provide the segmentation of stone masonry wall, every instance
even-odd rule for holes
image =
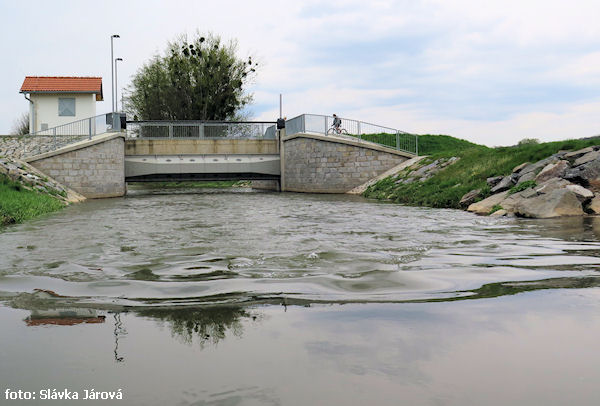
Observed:
[[[284,182],[286,191],[317,193],[344,193],[364,183],[408,159],[408,158],[390,153],[337,142],[333,142],[310,138],[299,137],[285,141],[284,150]]]
[[[66,185],[87,198],[100,198],[121,196],[125,195],[124,156],[124,137],[114,137],[105,141],[86,146],[63,153],[28,162],[33,166],[49,176]]]
[[[20,159],[33,156],[57,149],[61,147],[80,140],[86,139],[88,136],[59,136],[55,137],[49,136],[32,136],[28,135],[18,136],[5,136],[3,134],[0,138],[0,156],[3,156],[16,159]]]

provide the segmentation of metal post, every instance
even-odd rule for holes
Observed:
[[[88,121],[88,130],[89,138],[91,141],[92,137],[92,118],[89,118]]]
[[[360,121],[357,122],[358,134],[360,140],[361,137],[361,130]]]
[[[280,93],[279,97],[279,101],[280,113],[279,118],[282,118],[282,94]]]
[[[418,134],[415,135],[416,149],[416,156],[419,156],[418,147]]]
[[[169,123],[168,127],[169,137],[169,138],[173,138],[173,123]]]
[[[302,133],[305,133],[306,132],[305,125],[305,117],[304,113],[301,117],[302,127]]]
[[[399,150],[400,148],[400,135],[398,131],[396,133],[396,149]]]
[[[327,134],[327,116],[324,116],[324,130],[323,134]]]
[[[121,58],[116,58],[114,61],[114,77],[115,95],[114,93],[115,102],[114,111],[118,111],[118,77],[117,72],[118,74],[117,66],[117,62],[119,61],[123,61],[123,59]]]
[[[111,34],[111,98],[112,96],[111,112],[115,112],[115,97],[114,90],[115,86],[114,81],[114,68],[113,63],[114,59],[113,44],[113,39],[115,38],[119,38],[121,37],[117,34],[113,34],[112,36]]]
[[[57,149],[57,141],[56,128],[54,128],[53,131],[53,137],[54,145],[54,149]]]

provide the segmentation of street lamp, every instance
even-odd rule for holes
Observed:
[[[120,38],[120,35],[116,34],[114,34],[110,36],[111,42],[111,94],[112,100],[111,111],[114,112],[115,110],[115,99],[114,90],[115,88],[114,75],[113,57],[114,59],[113,51],[113,39],[116,38]]]
[[[118,92],[117,77],[118,79],[117,70],[117,62],[119,61],[123,61],[123,59],[121,58],[117,58],[114,60],[114,64],[115,82],[115,111],[118,111]]]

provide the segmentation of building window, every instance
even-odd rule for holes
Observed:
[[[76,116],[75,111],[76,113],[75,106],[75,98],[59,98],[58,101],[59,101],[58,106],[58,115],[61,116]]]

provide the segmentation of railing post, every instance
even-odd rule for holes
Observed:
[[[53,131],[53,135],[54,149],[57,149],[57,141],[56,128],[54,128]]]
[[[199,138],[201,139],[205,138],[205,127],[204,123],[200,123],[202,124],[199,124]]]
[[[305,133],[306,132],[305,119],[305,115],[303,114],[301,119],[302,125],[302,133]]]
[[[327,124],[327,116],[324,116],[324,129],[323,134],[327,134],[327,129],[328,131]]]
[[[400,150],[400,135],[398,131],[396,133],[396,149],[399,150]]]
[[[361,130],[360,121],[358,121],[357,124],[357,130],[359,139],[361,139]]]
[[[92,120],[90,117],[88,120],[88,128],[89,140],[93,139],[92,138]]]
[[[168,127],[169,137],[169,138],[173,138],[173,123],[169,123]]]
[[[416,156],[419,156],[418,147],[418,134],[415,134],[416,151]]]

